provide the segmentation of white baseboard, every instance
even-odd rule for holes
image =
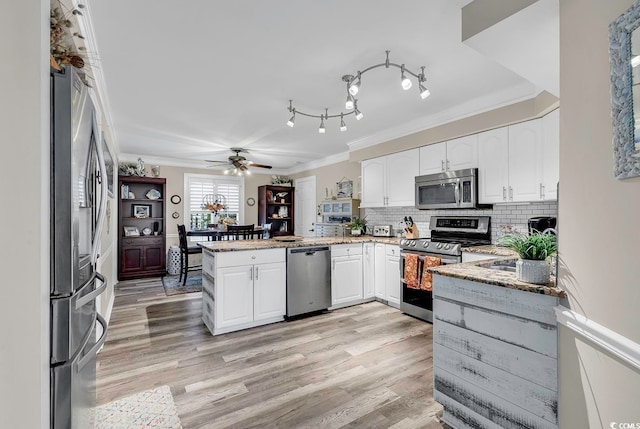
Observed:
[[[555,310],[558,323],[572,330],[605,350],[611,354],[621,359],[640,371],[640,345],[628,338],[590,319],[563,306],[556,306]]]

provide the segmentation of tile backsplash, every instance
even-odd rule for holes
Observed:
[[[492,209],[470,210],[419,210],[414,207],[367,208],[362,210],[368,225],[392,225],[394,229],[398,228],[398,224],[406,216],[411,216],[418,227],[421,238],[430,236],[429,223],[431,215],[442,216],[471,216],[476,215],[491,216],[491,226],[492,244],[497,241],[497,233],[501,225],[511,225],[515,230],[525,233],[527,232],[527,221],[530,217],[541,216],[557,216],[557,202],[551,201],[542,203],[494,205]]]

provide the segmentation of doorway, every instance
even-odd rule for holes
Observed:
[[[296,179],[294,184],[295,188],[295,234],[304,237],[315,237],[316,207],[316,176],[303,177],[305,178]]]

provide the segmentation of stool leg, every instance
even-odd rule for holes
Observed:
[[[187,278],[189,266],[188,259],[188,253],[189,252],[185,253],[185,261],[184,274],[183,287],[184,285],[185,287]]]
[[[179,282],[182,281],[183,272],[184,256],[182,252],[180,254],[180,273]]]

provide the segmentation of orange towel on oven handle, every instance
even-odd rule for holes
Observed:
[[[408,253],[404,257],[404,280],[408,287],[414,289],[419,289],[418,268],[419,258],[417,254]]]
[[[438,257],[427,256],[424,258],[424,262],[422,276],[420,284],[420,289],[428,291],[432,291],[433,287],[432,280],[432,274],[428,270],[429,268],[441,265],[443,261]]]

